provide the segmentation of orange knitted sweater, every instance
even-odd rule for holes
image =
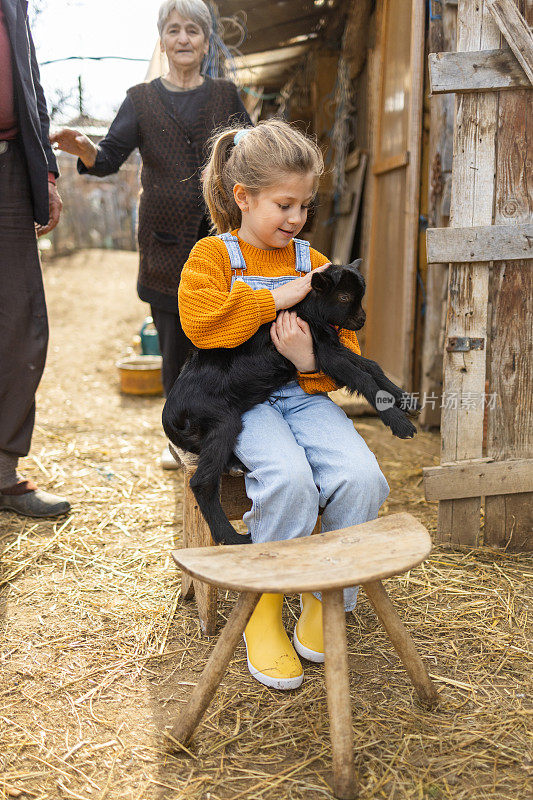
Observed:
[[[211,236],[200,240],[195,244],[183,269],[178,294],[180,318],[185,333],[196,347],[202,349],[222,347],[227,348],[236,347],[250,338],[263,323],[272,322],[277,316],[273,294],[267,289],[253,289],[242,281],[236,281],[230,291],[232,273],[229,255],[224,242],[217,237]],[[256,248],[239,238],[239,244],[247,266],[247,274],[269,277],[300,276],[295,267],[295,249],[292,240],[286,247],[269,251]],[[338,388],[333,380],[321,372],[313,373],[299,373],[298,378],[301,387],[309,394],[332,391]],[[340,335],[341,342],[355,352],[361,353],[355,332],[342,329]],[[313,269],[327,263],[329,259],[310,247],[310,256]]]

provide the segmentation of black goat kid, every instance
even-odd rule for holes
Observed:
[[[237,533],[225,515],[219,499],[220,476],[235,460],[233,451],[242,426],[241,415],[256,405],[265,402],[272,393],[298,377],[295,366],[278,352],[270,340],[270,323],[261,326],[251,338],[235,348],[195,349],[174,384],[163,409],[163,427],[170,441],[180,448],[199,455],[198,466],[190,485],[215,542],[230,544],[244,543],[251,540]],[[349,390],[363,395],[377,411],[382,421],[400,438],[411,438],[417,431],[402,409],[412,407],[408,401],[410,397],[388,379],[376,363],[352,352],[339,341],[337,328],[360,330],[366,319],[361,304],[365,289],[364,280],[358,268],[361,261],[357,261],[347,266],[334,265],[312,275],[310,293],[292,309],[310,325],[318,369]]]

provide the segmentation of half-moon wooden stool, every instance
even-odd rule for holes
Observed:
[[[208,584],[240,592],[237,602],[188,701],[172,729],[170,738],[183,745],[190,739],[212,699],[261,594],[267,592],[287,594],[322,590],[326,688],[333,758],[333,789],[336,797],[351,800],[357,796],[349,686],[348,661],[343,594],[343,588],[360,584],[389,636],[421,700],[431,705],[437,701],[437,693],[408,633],[394,609],[380,579],[403,573],[425,560],[432,548],[428,531],[411,514],[403,513],[383,517],[357,526],[300,539],[259,544],[175,550],[172,554],[176,563],[183,572]]]

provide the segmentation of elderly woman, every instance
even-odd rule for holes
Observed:
[[[250,120],[233,83],[223,79],[214,79],[202,74],[202,67],[213,31],[211,13],[203,0],[168,0],[160,6],[158,21],[161,49],[168,56],[169,70],[163,77],[130,88],[105,138],[96,146],[87,137],[72,129],[63,129],[50,138],[61,149],[79,157],[78,171],[102,177],[116,172],[135,148],[139,148],[143,162],[141,177],[142,192],[140,201],[138,235],[140,258],[138,292],[140,299],[150,304],[154,322],[158,332],[163,359],[163,383],[167,395],[187,356],[190,344],[180,324],[177,305],[177,291],[181,269],[197,239],[208,235],[209,223],[201,192],[200,181],[206,143],[215,128],[230,123],[249,124]],[[163,466],[171,466],[163,453]]]

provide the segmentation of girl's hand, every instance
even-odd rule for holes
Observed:
[[[58,149],[79,157],[88,168],[93,167],[98,153],[98,149],[88,137],[74,129],[64,128],[49,137],[51,144],[57,144]]]
[[[316,360],[313,348],[313,342],[309,326],[306,322],[300,319],[295,312],[282,311],[271,325],[271,339],[278,352],[293,363],[297,370],[303,373],[316,371]]]
[[[325,270],[330,264],[328,263],[311,271],[301,278],[297,278],[271,291],[274,298],[276,311],[289,308],[295,305],[299,302],[308,294],[311,289],[311,280],[314,272]]]

